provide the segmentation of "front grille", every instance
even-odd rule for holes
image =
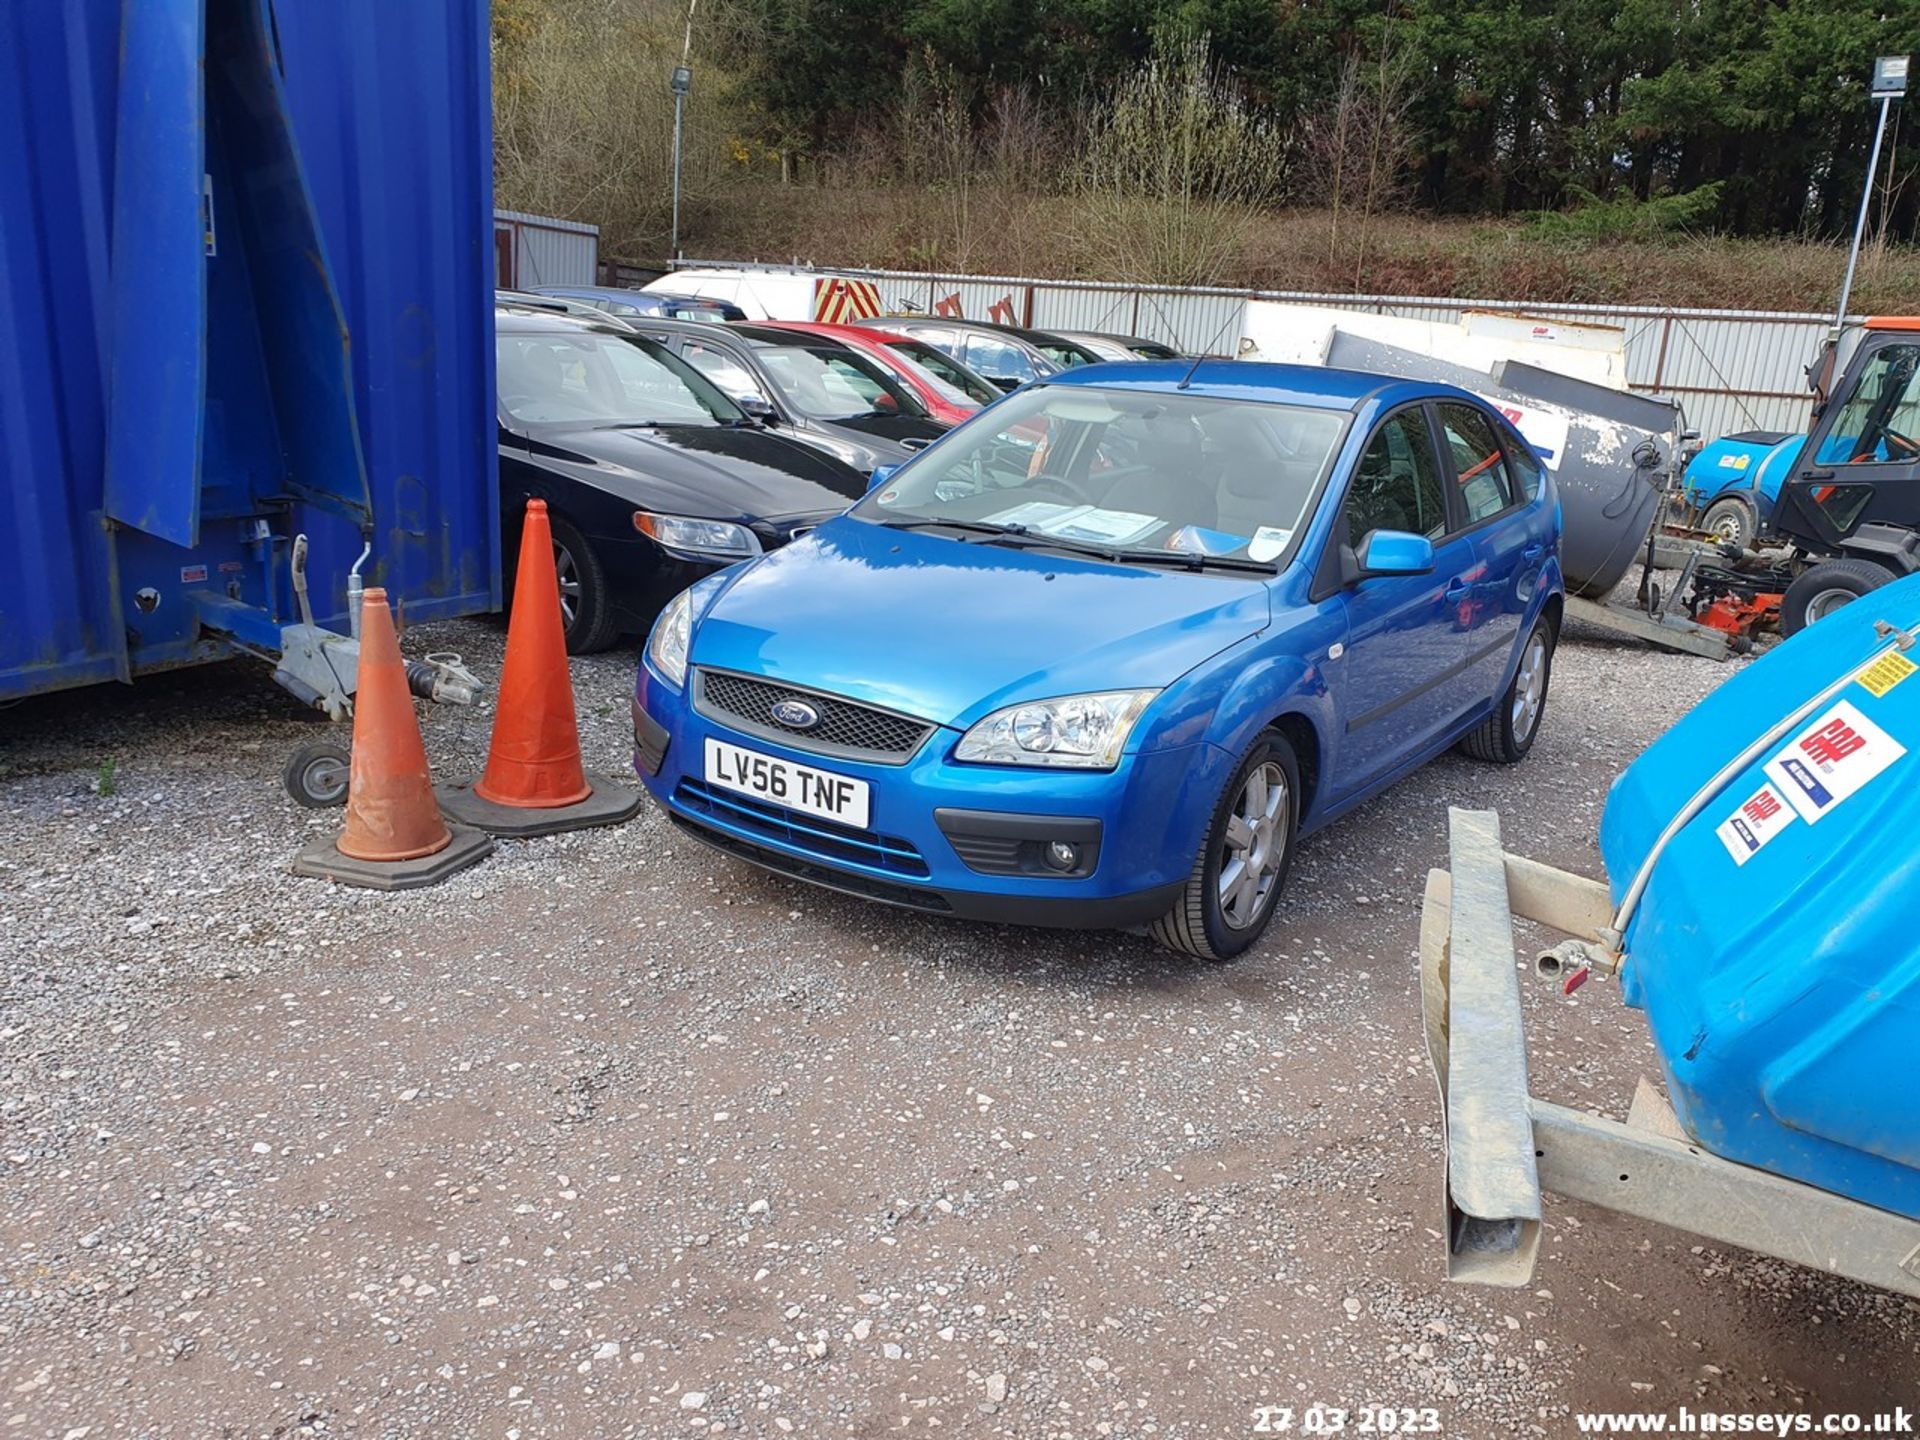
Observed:
[[[921,746],[936,727],[926,722],[814,691],[721,671],[701,669],[696,672],[696,708],[703,714],[722,718],[732,728],[802,750],[891,765],[904,764]],[[803,701],[820,715],[818,724],[805,729],[783,724],[773,716],[773,706],[784,700]]]
[[[803,849],[825,859],[868,866],[915,878],[926,878],[930,872],[918,849],[906,840],[841,825],[711,786],[701,781],[686,779],[676,789],[674,800],[686,810]]]

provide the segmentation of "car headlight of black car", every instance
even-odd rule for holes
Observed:
[[[751,558],[763,553],[759,538],[746,526],[732,521],[635,511],[633,517],[634,528],[671,553],[687,558],[727,561]]]

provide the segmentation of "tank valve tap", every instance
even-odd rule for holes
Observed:
[[[1583,985],[1596,970],[1604,977],[1610,978],[1618,972],[1620,958],[1591,941],[1578,939],[1567,939],[1536,957],[1536,973],[1543,978],[1559,982],[1564,995],[1571,995]]]

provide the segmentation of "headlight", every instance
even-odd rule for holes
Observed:
[[[1028,702],[994,712],[968,729],[954,754],[957,760],[1016,765],[1111,769],[1117,764],[1131,730],[1158,690],[1136,690],[1085,694]]]
[[[690,592],[683,591],[672,599],[657,620],[647,645],[647,656],[657,670],[676,685],[683,685],[687,667],[690,636]]]
[[[757,536],[746,526],[728,521],[663,515],[637,510],[632,516],[635,529],[669,550],[685,556],[726,560],[751,558],[763,552]]]

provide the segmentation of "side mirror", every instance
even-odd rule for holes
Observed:
[[[1367,538],[1359,579],[1381,576],[1411,576],[1431,573],[1434,567],[1434,556],[1431,541],[1425,536],[1390,530],[1375,530]]]
[[[1002,391],[1009,393],[1016,389],[1023,383],[1018,377],[1008,376],[985,376],[988,381]]]
[[[903,462],[896,462],[887,464],[877,465],[868,477],[867,492],[871,493],[887,482],[900,467]]]
[[[762,425],[770,425],[777,422],[778,416],[771,402],[758,395],[734,396],[735,402],[748,418]]]

